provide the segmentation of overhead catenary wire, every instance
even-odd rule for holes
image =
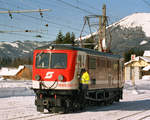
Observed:
[[[74,5],[70,3],[66,2],[62,0],[56,0],[66,5],[74,8],[86,13],[90,14],[94,14],[94,13],[87,10]]]
[[[46,20],[46,19],[42,19],[43,21],[59,26],[59,29],[61,25],[62,27],[66,27],[66,28],[72,29],[76,31],[79,31],[81,29],[75,28],[71,26],[68,26],[68,25],[63,25],[63,24],[61,24],[52,21],[54,21]],[[22,13],[19,13],[19,14],[27,17],[29,17],[34,19],[39,20],[41,21],[41,18],[35,17],[34,16],[26,15]],[[6,9],[6,8],[5,8]],[[18,13],[17,14],[18,14]]]
[[[144,0],[142,0],[142,1],[150,7],[150,3],[148,1]]]
[[[10,28],[14,27],[18,29],[18,27],[5,25],[8,27],[12,27]],[[33,16],[30,16],[23,14],[25,16],[32,17],[33,19]],[[1,31],[1,33],[5,33],[3,32],[7,33],[5,31]],[[6,8],[0,8],[2,9],[9,10]],[[38,30],[35,31],[34,29],[34,32],[37,32],[38,34]],[[14,31],[8,31],[9,33]],[[41,33],[39,34],[45,34],[43,33],[39,32]],[[53,36],[55,35],[51,35],[49,36]],[[40,19],[42,18],[37,18]],[[26,31],[25,29],[24,32]],[[20,12],[19,14],[21,14]],[[36,18],[35,16],[34,18]],[[2,25],[1,23],[0,25]],[[4,24],[3,26],[5,26]],[[14,32],[16,32],[15,30]],[[28,29],[28,31],[29,31],[29,30]],[[18,34],[17,33],[17,35],[18,35]],[[32,31],[32,32],[33,32],[33,31]]]
[[[62,7],[64,11],[66,11],[65,14],[67,14],[69,16],[72,15],[72,11],[68,11],[68,9],[65,9],[65,7],[60,4],[58,4],[59,2],[57,3],[56,2],[52,2],[50,3],[45,1],[44,2],[42,1],[42,2],[40,0],[38,0],[38,2],[35,3],[43,4],[43,5],[49,5],[49,6],[53,6],[54,5],[55,6],[55,9],[56,7],[59,7],[59,8]],[[68,25],[68,24],[72,24],[72,20],[70,20],[67,18],[66,17],[65,18],[60,16],[56,16],[56,15],[48,14],[45,17],[48,17],[48,19],[51,19],[51,16],[53,19],[55,19],[55,20],[60,20],[61,19],[62,22]],[[78,26],[82,26],[82,24],[78,24]],[[76,14],[79,15],[79,13]],[[68,14],[69,12],[70,14]],[[80,14],[82,14],[80,13]],[[35,4],[34,4],[35,5]],[[54,4],[55,4],[55,5]]]
[[[71,29],[77,31],[77,32],[81,30],[80,29],[72,27],[73,26],[68,25],[60,24],[49,20],[43,19],[42,20],[51,24],[56,25],[56,28],[60,28],[60,26],[63,27]],[[41,20],[41,19],[36,17],[23,14],[22,15],[24,16],[36,19]],[[4,4],[8,4],[11,5],[11,4],[7,2]],[[0,0],[0,2],[4,2],[2,1]],[[88,32],[86,31],[85,31],[86,33]],[[12,5],[14,6],[13,3]],[[20,7],[19,6],[19,8],[20,8]]]
[[[80,29],[72,27],[72,26],[61,24],[48,20],[45,19],[41,19],[43,20],[44,21],[58,26],[69,28],[76,31],[79,31]],[[26,15],[22,13],[19,14],[21,15],[32,18],[38,20],[42,20],[40,19],[42,18],[40,18],[28,15]],[[6,9],[8,10],[10,9],[4,8],[6,11]],[[7,2],[6,4],[8,4]],[[1,2],[2,2],[2,1],[1,0]],[[9,4],[10,6],[10,3]]]
[[[87,3],[82,1],[77,1],[81,3],[80,4],[88,6],[88,8],[90,8],[97,11],[98,12],[100,12],[100,9],[97,8],[92,6]]]
[[[75,31],[79,31],[82,29],[76,28],[75,28],[72,26],[59,23],[57,23],[57,22],[46,19],[42,19],[43,22],[44,21],[51,24],[55,25],[57,29],[58,28],[63,27],[71,29]],[[31,15],[22,14],[22,15],[27,17],[27,16],[36,20],[42,20],[40,19],[42,18],[36,17],[35,17]],[[74,8],[77,8],[79,11],[80,8],[74,5]],[[85,9],[86,11],[83,12],[88,13],[89,13],[89,11]],[[18,6],[14,4],[12,4],[16,6],[17,9],[18,7]],[[4,0],[3,2],[5,2]],[[70,6],[69,4],[68,6]],[[31,20],[30,22],[32,22]],[[61,0],[62,1],[64,0]],[[73,6],[72,5],[72,7],[73,7]],[[82,10],[81,9],[81,11],[82,11]],[[20,15],[21,15],[21,14],[20,13]],[[60,1],[60,0],[59,0],[59,1]]]

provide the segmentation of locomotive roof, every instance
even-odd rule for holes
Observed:
[[[101,52],[86,48],[82,48],[75,46],[69,45],[65,44],[67,45],[63,44],[48,44],[48,45],[36,48],[36,50],[39,50],[50,49],[51,47],[56,50],[74,50],[83,51],[89,54],[98,55],[110,57],[113,57],[114,59],[114,57],[119,59],[122,57],[119,55],[114,55],[110,53]]]

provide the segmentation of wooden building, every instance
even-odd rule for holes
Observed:
[[[23,66],[21,65],[17,68],[1,68],[0,72],[0,76],[4,78],[4,79],[8,79],[23,80],[32,80],[32,66],[28,65]]]
[[[125,66],[125,80],[132,80],[134,82],[136,80],[142,79],[142,77],[146,75],[149,76],[150,76],[150,55],[149,57],[150,51],[145,51],[143,56],[139,56],[135,57],[134,55],[131,56],[131,60],[129,61],[124,64]]]

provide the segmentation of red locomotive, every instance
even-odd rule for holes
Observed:
[[[37,105],[37,111],[43,112],[45,108],[46,110],[54,112],[67,112],[81,109],[83,104],[81,103],[83,99],[86,100],[87,105],[88,104],[102,103],[107,104],[115,102],[113,101],[119,102],[120,99],[122,99],[122,93],[124,81],[123,78],[123,61],[120,56],[100,52],[89,49],[76,47],[67,45],[53,45],[51,44],[46,46],[41,47],[34,50],[33,63],[33,89],[36,95],[35,102],[36,107]],[[79,83],[80,73],[82,68],[85,68],[88,72],[90,76],[90,82],[87,93],[85,97],[81,96],[81,93],[79,87]]]

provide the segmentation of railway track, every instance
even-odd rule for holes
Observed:
[[[46,114],[48,115],[42,114],[31,114],[23,116],[20,116],[8,119],[6,120],[38,120],[48,118],[53,116],[60,115],[56,113],[57,114]]]
[[[36,120],[48,118],[53,116],[60,115],[59,113],[53,113],[55,114],[45,115],[47,116],[42,116],[30,118],[27,120]]]
[[[120,118],[116,119],[117,120],[143,120],[147,118],[150,118],[150,113],[149,115],[150,111],[150,110],[146,110],[142,111],[136,112],[135,113],[127,115],[128,116],[124,116]],[[147,116],[147,114],[148,114],[148,115]]]
[[[145,116],[137,120],[145,120],[143,119],[149,118],[148,120],[150,119],[150,116],[150,115],[146,115],[148,116]]]

